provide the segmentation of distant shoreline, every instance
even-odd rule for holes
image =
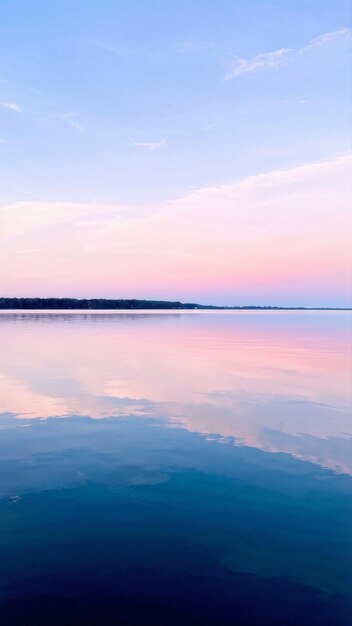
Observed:
[[[136,299],[86,299],[64,298],[11,298],[5,297],[0,299],[0,310],[91,310],[95,311],[100,310],[181,310],[185,311],[190,310],[213,310],[266,311],[279,311],[283,310],[294,311],[351,311],[352,307],[309,307],[257,306],[253,305],[243,306],[233,306],[203,305],[195,303],[184,303],[177,301],[140,300]]]

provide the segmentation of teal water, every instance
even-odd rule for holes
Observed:
[[[85,314],[37,313],[0,314],[0,613],[2,626],[102,624],[278,625],[348,625],[352,619],[351,532],[351,491],[352,459],[350,319],[347,313],[119,313]]]

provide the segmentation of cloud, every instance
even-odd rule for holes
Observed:
[[[258,55],[252,59],[248,60],[242,59],[237,59],[232,68],[225,76],[224,80],[229,80],[252,72],[262,68],[277,68],[283,59],[290,51],[291,49],[283,48],[272,52]]]
[[[146,148],[152,151],[153,151],[160,148],[166,144],[166,139],[163,139],[159,141],[145,141],[139,142],[135,141],[130,143],[131,147],[132,146],[143,148]]]
[[[76,121],[75,117],[76,118],[77,114],[67,114],[63,116],[62,115],[62,119],[67,122],[67,124],[73,128],[73,129],[82,134],[86,134],[87,133],[86,129],[83,125]]]
[[[262,69],[275,69],[279,67],[288,55],[295,56],[331,43],[342,37],[350,37],[352,32],[351,28],[343,27],[334,31],[325,33],[309,41],[308,44],[297,50],[286,48],[282,48],[268,53],[260,54],[251,59],[244,59],[240,58],[236,59],[232,67],[225,76],[223,80],[230,80],[253,72]]]
[[[85,127],[71,119],[69,120],[68,121],[69,125],[80,133],[83,134],[87,133]]]
[[[119,294],[123,297],[183,297],[203,301],[215,298],[217,293],[224,295],[224,302],[268,299],[268,291],[281,293],[280,303],[285,303],[284,294],[297,294],[296,302],[313,302],[325,294],[326,301],[347,302],[350,273],[350,192],[349,183],[352,154],[348,153],[330,160],[249,177],[226,185],[200,189],[160,206],[141,206],[138,212],[116,205],[85,204],[54,202],[22,202],[0,208],[0,248],[9,263],[0,263],[0,282],[7,295],[27,295],[29,290],[43,296],[51,293],[105,295]],[[37,253],[18,254],[19,250],[43,249],[39,257]]]
[[[334,31],[328,32],[317,37],[312,39],[306,46],[301,49],[301,51],[304,51],[319,47],[330,43],[342,37],[350,37],[352,32],[351,28],[341,27],[343,28],[338,29]]]
[[[5,108],[16,112],[18,113],[22,113],[22,110],[18,104],[2,101],[0,101],[0,105]]]

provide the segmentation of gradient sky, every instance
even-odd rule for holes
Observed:
[[[351,83],[351,28],[350,1],[340,0],[240,0],[133,0],[126,2],[115,0],[2,0],[0,7],[0,153],[0,296],[47,296],[169,298],[208,303],[339,306],[351,306]]]

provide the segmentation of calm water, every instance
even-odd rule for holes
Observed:
[[[351,495],[352,455],[350,329],[348,313],[65,314],[61,313],[0,314],[0,626],[130,625],[163,625],[332,626],[352,623],[351,534]]]

